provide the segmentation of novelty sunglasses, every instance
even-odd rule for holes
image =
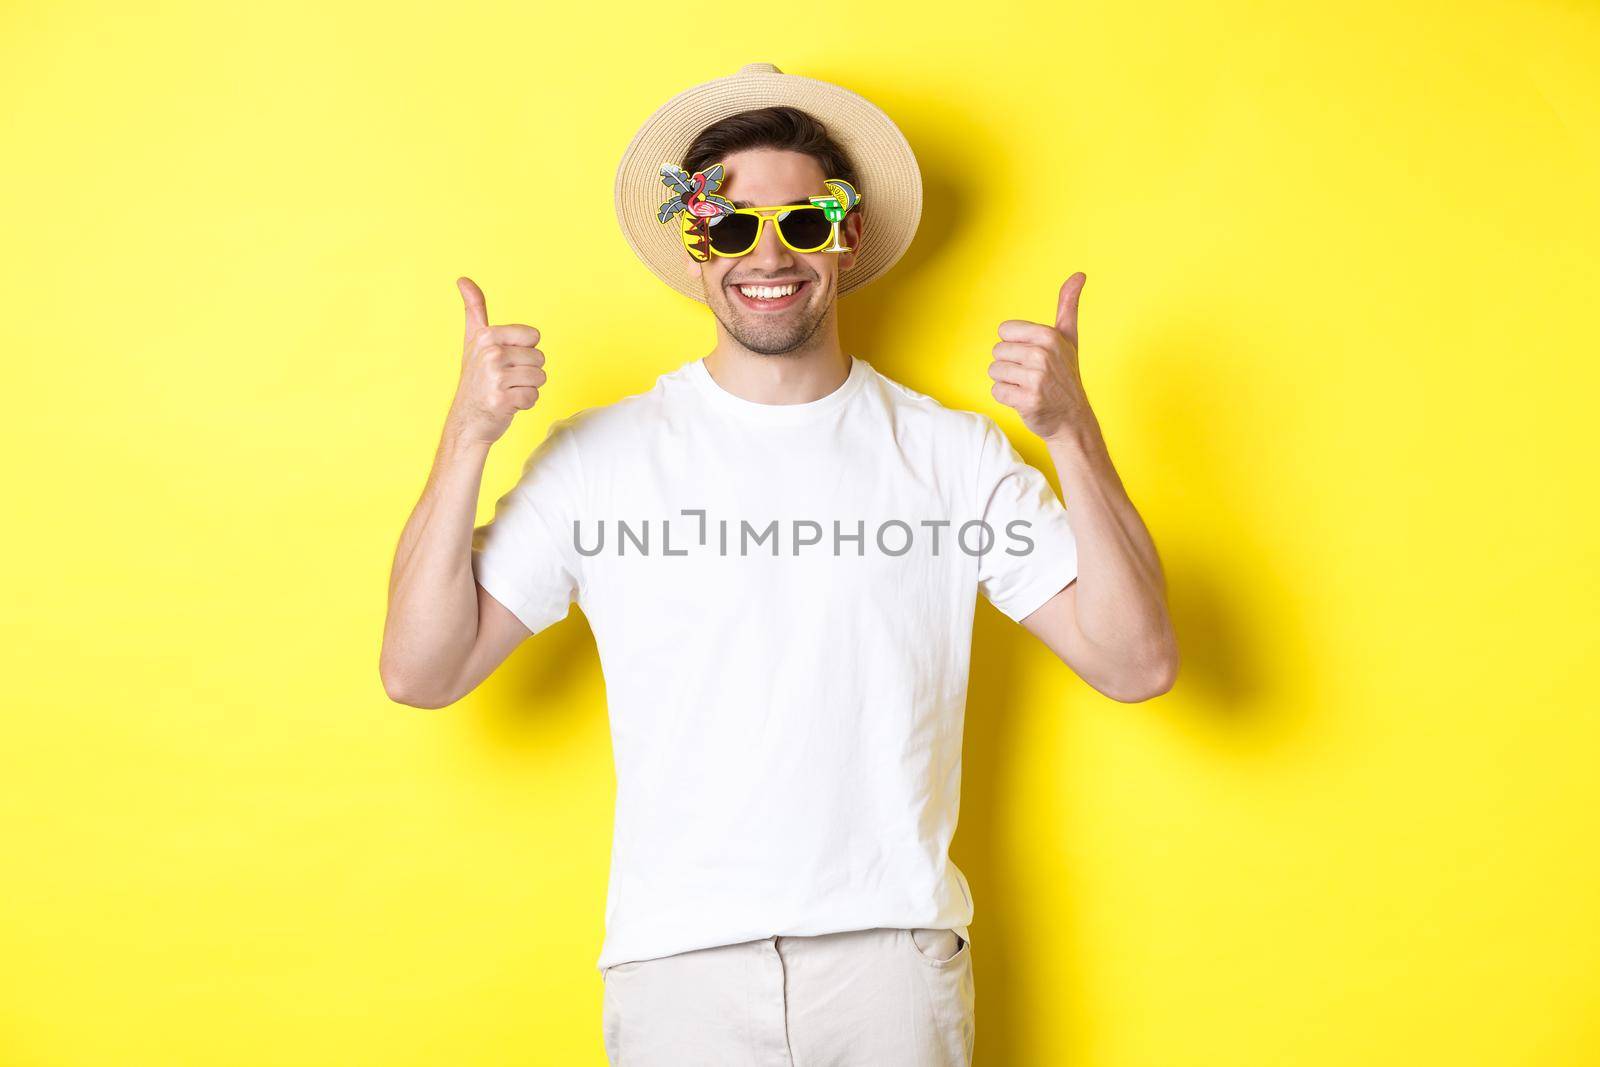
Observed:
[[[831,177],[823,183],[829,192],[809,198],[809,204],[774,205],[740,208],[715,192],[724,181],[725,169],[722,163],[692,174],[673,164],[665,163],[659,168],[663,183],[678,194],[660,206],[657,220],[664,223],[678,216],[685,248],[696,261],[705,262],[713,255],[731,259],[745,255],[756,248],[769,218],[782,244],[798,253],[828,252],[836,254],[853,250],[840,241],[839,225],[862,198],[849,182]]]
[[[837,236],[834,225],[823,208],[809,205],[784,205],[767,207],[737,208],[734,212],[705,218],[711,253],[723,257],[732,258],[746,255],[759,244],[761,232],[770,218],[781,242],[791,250],[802,253],[821,251]],[[846,251],[850,249],[839,247],[829,251]]]

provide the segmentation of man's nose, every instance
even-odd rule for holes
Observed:
[[[764,222],[757,246],[749,255],[754,264],[771,267],[782,267],[792,265],[791,251],[779,239],[775,220],[769,218]]]

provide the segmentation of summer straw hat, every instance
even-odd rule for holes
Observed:
[[[661,180],[662,163],[681,164],[693,139],[708,125],[744,111],[778,105],[794,106],[819,119],[856,168],[862,207],[869,217],[853,267],[840,273],[839,295],[858,289],[888,270],[910,245],[921,215],[923,186],[917,161],[903,133],[883,111],[858,94],[826,81],[786,74],[770,63],[751,63],[733,74],[684,90],[662,105],[641,127],[623,153],[616,175],[614,202],[619,223],[631,248],[655,275],[682,294],[705,303],[701,283],[686,272],[689,263],[678,224],[658,222],[657,210],[673,193]]]

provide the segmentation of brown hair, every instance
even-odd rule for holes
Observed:
[[[780,105],[741,112],[718,121],[700,132],[692,141],[681,165],[692,174],[734,153],[755,148],[769,148],[804,153],[816,160],[827,178],[841,178],[862,192],[854,166],[820,120],[795,107]]]

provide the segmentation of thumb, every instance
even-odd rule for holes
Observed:
[[[457,279],[457,284],[465,305],[465,322],[466,332],[469,337],[475,330],[488,325],[485,298],[483,292],[471,278],[463,276]]]
[[[1078,309],[1079,297],[1086,281],[1086,275],[1081,272],[1076,272],[1061,286],[1056,317],[1056,327],[1076,348],[1078,344]]]

